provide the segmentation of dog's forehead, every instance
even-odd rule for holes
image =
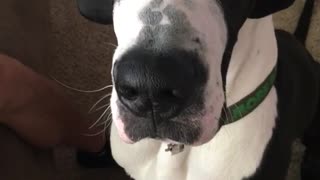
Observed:
[[[221,14],[219,6],[216,0],[204,0],[200,1],[192,0],[142,0],[138,1],[126,0],[121,0],[115,4],[114,15],[114,24],[115,32],[118,38],[118,43],[121,47],[122,44],[130,44],[134,45],[138,44],[146,47],[158,49],[174,47],[187,48],[192,50],[205,47],[205,43],[201,43],[201,39],[206,39],[207,34],[212,34],[211,30],[214,31],[212,27],[218,24],[216,21],[215,14],[219,16],[218,21],[221,21]]]
[[[197,39],[197,32],[191,24],[187,16],[186,12],[178,8],[172,4],[166,3],[162,0],[154,0],[139,13],[139,18],[144,25],[139,35],[138,42],[145,47],[160,49],[163,47],[167,47],[172,46],[176,47],[180,45],[184,45],[194,39]],[[186,1],[186,6],[188,5],[187,2],[191,2],[191,0]]]
[[[167,17],[170,22],[165,22],[161,24],[171,24],[171,23],[175,24],[179,23],[179,20],[186,18],[184,12],[178,10],[173,4],[165,3],[164,0],[153,0],[145,8],[144,7],[140,13],[139,11],[139,17],[145,25],[156,25],[160,24],[164,16]]]

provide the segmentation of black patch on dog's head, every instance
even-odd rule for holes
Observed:
[[[159,8],[160,4],[151,4],[151,5],[142,10],[139,16],[145,26],[144,26],[139,35],[137,44],[141,45],[146,48],[151,49],[162,49],[164,48],[169,49],[176,48],[184,44],[184,42],[193,41],[191,40],[196,39],[199,41],[198,45],[201,45],[200,39],[197,37],[197,33],[191,25],[186,16],[183,12],[175,8],[171,4],[165,7],[162,12],[156,10],[152,10],[152,8]],[[159,24],[163,18],[165,16],[169,19],[169,24]]]
[[[147,8],[147,9],[142,12],[144,13],[140,13],[140,16],[139,16],[142,22],[146,25],[152,25],[150,26],[158,25],[161,21],[163,18],[163,16],[161,12],[157,11],[152,11],[152,9],[151,8]]]
[[[163,0],[153,0],[151,3],[151,7],[154,8],[155,7],[159,7],[163,2]]]

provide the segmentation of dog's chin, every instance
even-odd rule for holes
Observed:
[[[203,119],[206,123],[202,123],[202,129],[198,137],[198,138],[191,142],[184,141],[184,137],[177,137],[174,139],[169,138],[164,134],[160,137],[150,137],[148,136],[133,140],[125,131],[125,126],[123,122],[120,118],[116,118],[118,119],[114,119],[114,122],[118,132],[118,134],[120,138],[124,143],[129,144],[134,144],[140,142],[141,140],[148,139],[152,139],[168,144],[182,144],[190,146],[194,146],[194,147],[203,145],[207,143],[213,139],[216,134],[218,130],[218,122],[214,121],[209,122],[212,124],[208,124],[208,120],[207,122],[205,118]],[[176,129],[180,128],[178,124],[177,126],[173,128]],[[169,132],[168,135],[169,137]]]

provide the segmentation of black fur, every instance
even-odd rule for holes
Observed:
[[[253,10],[249,16],[249,18],[260,18],[274,13],[287,8],[293,4],[294,0],[256,0],[254,9]]]
[[[77,0],[77,3],[80,14],[87,19],[94,22],[107,25],[113,23],[113,17],[112,15],[114,0]]]

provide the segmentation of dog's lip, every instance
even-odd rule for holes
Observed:
[[[182,144],[190,146],[195,147],[201,146],[209,142],[215,137],[218,132],[220,128],[218,127],[214,129],[211,131],[202,131],[202,132],[198,140],[197,140],[192,143],[188,144],[189,143],[186,144],[182,142],[179,142],[169,138],[163,137],[150,137],[152,136],[141,137],[141,139],[134,140],[130,139],[126,133],[124,131],[124,126],[125,126],[121,118],[117,118],[115,121],[115,123],[118,133],[119,136],[122,141],[127,144],[135,144],[145,139],[151,139],[159,141],[166,144]],[[175,122],[178,123],[179,125],[179,122]]]
[[[124,124],[122,120],[120,119],[115,119],[114,122],[117,129],[119,135],[122,141],[123,141],[128,144],[134,144],[134,142],[128,137],[124,131]]]
[[[190,146],[197,147],[205,144],[209,142],[217,133],[218,129],[215,129],[209,133],[210,135],[206,134],[209,132],[201,132],[199,137],[198,138],[198,139],[191,143],[188,143],[176,141],[165,137],[166,136],[159,137],[155,135],[156,136],[148,136],[142,137],[138,139],[130,139],[126,133],[124,132],[124,128],[125,124],[123,122],[124,118],[122,113],[122,116],[120,116],[114,117],[116,121],[121,121],[120,123],[116,123],[116,127],[118,130],[119,135],[121,140],[127,144],[135,144],[141,141],[142,140],[150,139],[158,141],[167,144],[182,144]],[[208,115],[204,116],[204,115],[200,118],[201,117],[195,118],[200,121],[207,120],[212,118],[212,115]],[[169,119],[168,121],[174,122],[177,126],[180,124],[185,124],[182,122],[176,120],[178,119]],[[133,117],[140,118],[129,112],[124,112],[126,113],[130,113]],[[122,104],[118,102],[117,106],[123,106]],[[148,120],[145,117],[144,120]]]
[[[130,139],[125,135],[122,134],[124,133],[119,133],[119,135],[122,140],[123,141],[128,144],[134,144],[135,142]]]

